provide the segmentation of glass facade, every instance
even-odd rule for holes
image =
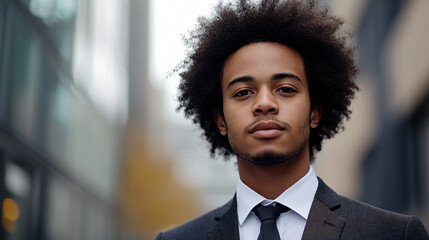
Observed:
[[[116,192],[125,124],[127,117],[127,91],[128,85],[127,66],[127,1],[120,0],[110,1],[108,5],[99,0],[38,0],[6,1],[0,0],[0,176],[1,216],[0,239],[118,239]]]

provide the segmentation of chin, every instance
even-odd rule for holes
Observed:
[[[296,152],[289,153],[285,152],[280,152],[270,151],[268,150],[263,152],[255,154],[243,154],[236,152],[236,155],[241,158],[246,160],[253,164],[258,165],[272,165],[279,164],[284,162],[289,161],[298,155],[300,154]]]
[[[236,156],[246,160],[253,164],[258,165],[273,165],[282,163],[288,161],[292,161],[304,153],[307,146],[308,146],[306,141],[302,145],[291,151],[280,151],[276,151],[272,149],[260,151],[259,153],[245,153],[233,148],[233,150]]]
[[[266,151],[258,154],[252,155],[251,155],[246,158],[245,159],[256,165],[270,165],[282,163],[290,159],[289,154],[285,153],[281,153],[272,151]]]

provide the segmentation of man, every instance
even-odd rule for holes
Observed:
[[[191,51],[182,66],[179,102],[187,115],[204,130],[205,137],[211,144],[211,154],[219,153],[227,157],[233,154],[237,157],[239,180],[236,194],[230,202],[198,218],[173,229],[159,234],[157,239],[243,239],[247,240],[278,239],[429,239],[420,220],[415,217],[388,212],[338,195],[317,178],[311,165],[315,152],[320,151],[322,141],[335,135],[342,127],[342,121],[350,115],[349,105],[357,87],[353,81],[358,71],[353,58],[354,48],[346,44],[347,36],[341,31],[342,21],[322,10],[312,1],[287,1],[263,0],[258,3],[243,0],[235,4],[219,4],[212,18],[201,18],[198,26],[187,41]]]

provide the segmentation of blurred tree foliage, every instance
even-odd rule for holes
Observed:
[[[125,157],[122,172],[122,181],[119,185],[119,202],[123,215],[121,220],[123,228],[127,232],[135,232],[142,236],[150,236],[154,237],[157,233],[182,223],[195,217],[199,214],[198,195],[194,190],[185,187],[174,181],[171,168],[171,159],[162,152],[159,146],[154,146],[135,131],[130,128],[127,143],[124,148]]]

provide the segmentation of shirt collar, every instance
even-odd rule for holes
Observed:
[[[306,220],[308,216],[314,197],[318,187],[318,180],[311,164],[308,173],[274,200],[276,202],[288,207]],[[237,208],[239,224],[242,225],[254,207],[258,204],[263,202],[264,205],[268,204],[273,201],[264,198],[246,185],[239,178],[237,186]]]

